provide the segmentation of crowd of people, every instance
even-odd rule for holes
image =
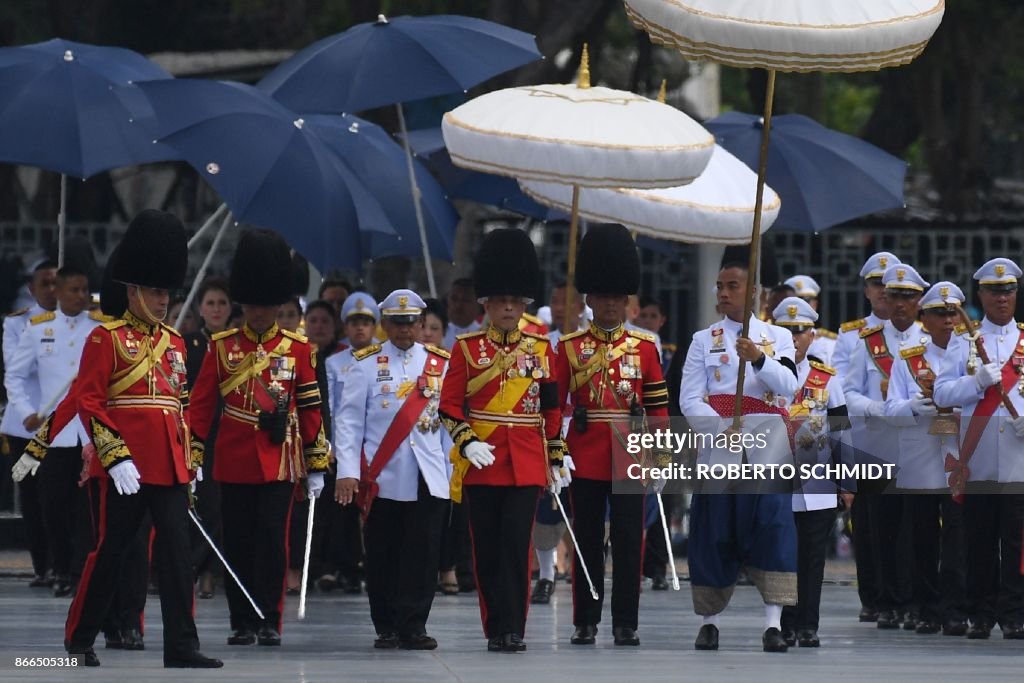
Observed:
[[[718,650],[721,615],[743,575],[756,586],[764,603],[763,650],[819,646],[819,610],[826,557],[838,510],[851,514],[862,621],[929,634],[988,638],[997,623],[1005,639],[1024,639],[1023,556],[1024,326],[1014,321],[1019,266],[1004,257],[986,262],[975,274],[984,320],[973,323],[963,315],[966,294],[953,282],[933,283],[889,252],[871,255],[860,274],[871,313],[832,332],[817,327],[820,286],[810,277],[796,274],[766,292],[764,314],[745,320],[747,260],[725,256],[716,282],[718,320],[679,349],[659,337],[667,312],[655,301],[638,297],[641,268],[631,236],[622,226],[593,225],[581,242],[575,278],[554,283],[543,307],[536,250],[524,232],[512,229],[489,232],[475,257],[473,276],[454,280],[443,303],[400,288],[378,300],[341,280],[325,279],[314,302],[296,297],[289,247],[274,233],[253,229],[242,236],[228,278],[207,278],[175,330],[188,259],[183,226],[170,214],[147,210],[134,219],[97,284],[76,266],[40,261],[30,273],[31,306],[6,316],[2,340],[8,402],[0,426],[20,494],[36,587],[71,598],[63,645],[87,665],[99,665],[93,642],[102,630],[107,648],[143,649],[142,615],[148,589],[160,593],[166,667],[219,667],[221,661],[201,655],[191,602],[225,591],[230,619],[229,645],[281,646],[285,595],[300,593],[305,543],[312,547],[307,589],[368,594],[376,648],[430,650],[438,645],[426,630],[434,597],[476,590],[488,651],[524,652],[528,606],[549,604],[558,579],[571,585],[575,646],[595,644],[603,614],[606,566],[611,565],[611,632],[615,645],[638,646],[640,586],[667,590],[670,554],[658,509],[667,480],[629,476],[620,449],[628,433],[685,418],[685,429],[714,434],[771,433],[770,443],[738,452],[712,440],[688,455],[705,464],[880,462],[897,466],[888,480],[797,481],[789,490],[709,488],[674,497],[690,514],[687,558],[699,650]],[[679,454],[657,447],[641,454],[643,465],[667,469]]]

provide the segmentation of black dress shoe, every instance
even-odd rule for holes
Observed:
[[[918,615],[912,612],[908,612],[905,616],[903,623],[903,630],[910,631],[916,631],[919,620]]]
[[[256,634],[254,631],[247,629],[237,629],[232,631],[231,635],[227,638],[227,645],[253,645],[256,641]]]
[[[665,576],[656,576],[652,578],[652,583],[651,588],[655,591],[665,591],[669,589],[669,584]]]
[[[488,639],[488,643],[487,647],[488,651],[493,652],[501,652],[503,649],[504,636],[495,636]]]
[[[435,650],[437,647],[437,641],[433,638],[425,634],[416,634],[418,635],[400,638],[399,647],[404,650]]]
[[[762,640],[764,652],[787,652],[789,647],[778,628],[771,627],[765,630]]]
[[[515,633],[509,633],[504,635],[502,643],[502,652],[521,652],[526,651],[527,647],[521,636]]]
[[[108,634],[104,634],[105,644],[105,649],[124,649],[124,645],[120,631],[115,631]]]
[[[551,580],[545,579],[538,579],[534,586],[530,599],[530,604],[549,604],[554,588],[554,584]]]
[[[700,629],[694,644],[695,650],[706,651],[711,651],[718,650],[719,646],[719,629],[714,624],[704,624]]]
[[[362,594],[362,583],[360,579],[356,578],[345,578],[343,581],[343,585],[342,589],[344,594]]]
[[[389,632],[379,633],[374,642],[374,649],[397,649],[399,646],[399,638],[397,633]]]
[[[28,585],[32,588],[49,587],[53,585],[55,580],[51,572],[47,572],[42,575],[35,575]]]
[[[781,632],[783,639],[788,646],[792,647],[796,646],[797,636],[795,632],[791,629],[784,628]]]
[[[1001,625],[1002,635],[1003,639],[1016,640],[1024,640],[1024,625],[1018,622],[1008,622]]]
[[[878,613],[876,624],[877,628],[882,629],[899,629],[901,622],[899,617],[894,610],[883,610]]]
[[[613,627],[613,632],[614,644],[618,646],[639,646],[640,641],[634,628],[623,626]]]
[[[578,645],[591,645],[596,643],[597,626],[592,624],[585,624],[577,626],[571,638],[571,644]]]
[[[879,614],[879,612],[873,608],[869,607],[862,607],[858,616],[858,620],[863,623],[872,623],[877,621]]]
[[[966,620],[960,619],[947,619],[942,627],[942,633],[946,636],[964,636],[967,632],[967,628],[968,628]]]
[[[270,626],[265,625],[260,628],[257,637],[257,641],[260,646],[281,646],[281,637],[277,629]]]
[[[942,626],[939,622],[930,620],[922,619],[917,622],[915,631],[919,634],[934,634],[938,633],[942,630]]]
[[[100,666],[100,662],[92,646],[87,648],[72,648],[67,651],[69,655],[77,659],[79,666],[96,667]]]
[[[120,630],[120,634],[122,645],[122,649],[132,651],[141,651],[145,649],[143,636],[139,630],[134,628]]]
[[[968,639],[988,639],[990,636],[992,628],[992,624],[984,620],[980,620],[977,622],[972,622],[966,634]]]
[[[71,594],[73,587],[70,577],[66,576],[58,576],[53,584],[53,595],[56,597],[65,597]]]
[[[223,667],[223,662],[218,659],[208,657],[197,651],[193,651],[184,655],[178,657],[170,658],[164,657],[164,668],[202,668],[206,669],[219,668]]]
[[[801,629],[797,635],[797,641],[800,647],[815,648],[820,647],[820,642],[816,631],[809,629]]]

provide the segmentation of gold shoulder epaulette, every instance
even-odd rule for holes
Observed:
[[[298,341],[302,343],[308,343],[308,338],[304,335],[298,333],[283,329],[280,330],[282,335],[295,341]]]
[[[523,336],[529,337],[540,340],[549,341],[548,337],[546,335],[533,332],[529,331],[520,331]]]
[[[1024,330],[1024,322],[1020,323],[1017,324],[1018,328]]]
[[[848,332],[856,330],[865,327],[867,323],[867,318],[862,318],[860,319],[854,320],[843,323],[840,327],[840,332]]]
[[[161,327],[166,331],[173,335],[179,337],[183,337],[178,330],[172,326],[161,322]]]
[[[834,332],[828,329],[824,328],[816,328],[815,333],[816,337],[821,337],[829,339],[834,340],[838,339],[838,335]]]
[[[27,307],[9,313],[5,316],[9,318],[12,317],[17,317],[25,314],[31,309]]]
[[[111,316],[106,315],[98,310],[94,310],[89,312],[88,316],[91,320],[99,322],[110,322],[116,319]]]
[[[456,336],[456,339],[459,340],[469,339],[478,336],[482,335],[486,332],[483,330],[474,331],[465,333]]]
[[[901,357],[906,360],[912,357],[922,355],[926,351],[926,347],[923,345],[902,349],[900,352]]]
[[[235,334],[239,331],[239,328],[233,328],[226,330],[213,334],[210,341],[217,341]]]
[[[53,311],[48,311],[29,318],[29,323],[33,325],[37,325],[43,323],[54,320],[56,317],[56,313]]]
[[[885,325],[878,325],[878,326],[861,330],[859,334],[860,338],[865,338],[883,330]]]
[[[827,373],[831,375],[836,375],[836,369],[830,366],[820,362],[813,360],[809,361],[810,366],[816,369]]]
[[[541,326],[546,326],[546,324],[538,317],[529,313],[524,312],[521,317],[530,323]]]
[[[425,347],[428,351],[442,357],[446,359],[450,359],[450,352],[440,347],[430,344],[425,345]]]
[[[104,323],[100,326],[109,331],[113,331],[123,326],[127,325],[127,321],[123,319],[116,319],[109,322]]]
[[[632,336],[639,339],[648,341],[654,344],[656,338],[652,333],[633,329],[626,330]]]
[[[353,357],[357,360],[362,360],[381,351],[383,347],[379,344],[372,344],[361,349],[353,351]]]
[[[570,340],[582,336],[589,330],[585,329],[581,329],[571,333],[563,335],[559,337],[559,342],[564,341]]]

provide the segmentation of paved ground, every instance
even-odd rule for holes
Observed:
[[[916,681],[963,680],[982,677],[1013,681],[1019,674],[1024,642],[978,641],[903,632],[879,632],[873,625],[856,623],[858,604],[855,588],[846,581],[849,565],[832,566],[823,599],[822,648],[818,650],[795,649],[786,654],[761,653],[762,610],[753,587],[741,587],[722,619],[721,651],[714,653],[695,652],[691,645],[700,621],[692,613],[687,583],[679,593],[645,591],[641,596],[640,648],[616,648],[611,644],[610,624],[603,624],[596,647],[571,646],[571,596],[567,585],[558,585],[552,605],[532,608],[527,632],[528,652],[514,655],[486,652],[480,628],[475,594],[437,598],[429,626],[441,647],[433,653],[372,650],[372,633],[365,597],[312,594],[305,622],[295,621],[296,598],[289,598],[283,648],[227,647],[227,607],[220,591],[215,599],[198,603],[198,624],[204,652],[226,660],[224,670],[186,674],[161,668],[159,610],[153,597],[148,614],[147,652],[97,651],[104,666],[98,669],[67,671],[50,668],[15,668],[14,657],[59,657],[68,601],[26,587],[24,578],[0,578],[0,680],[5,681],[183,681],[519,681],[620,681],[634,677],[647,681],[825,681],[829,680]]]

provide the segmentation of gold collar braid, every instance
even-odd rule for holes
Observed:
[[[606,343],[612,343],[621,339],[625,332],[624,324],[620,324],[611,330],[605,330],[591,322],[589,331],[591,335],[600,341]]]
[[[247,323],[243,325],[242,332],[251,342],[259,344],[268,342],[275,338],[279,333],[280,329],[276,321],[266,332],[259,334],[252,330]]]
[[[489,340],[496,344],[505,346],[518,344],[522,337],[521,331],[517,329],[510,331],[501,330],[491,323],[488,326],[486,334]]]

